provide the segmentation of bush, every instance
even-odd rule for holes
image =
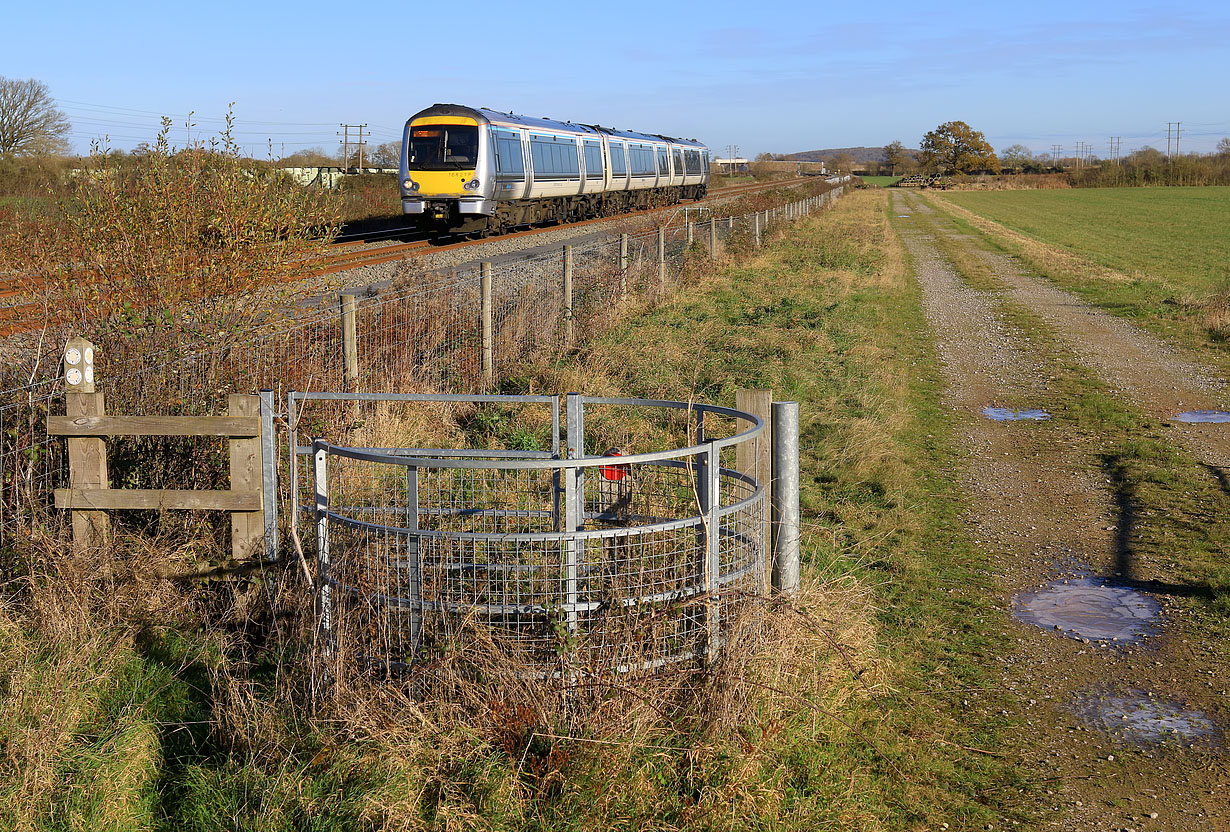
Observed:
[[[169,118],[147,154],[122,162],[97,144],[82,168],[71,178],[65,198],[55,203],[49,216],[18,216],[0,223],[0,267],[16,275],[24,294],[43,301],[51,328],[106,337],[112,347],[134,334],[145,344],[207,340],[216,345],[267,313],[261,294],[301,269],[303,259],[320,255],[337,230],[337,195],[303,188],[269,165],[242,157],[231,133],[230,113],[220,138],[177,151],[168,144]]]

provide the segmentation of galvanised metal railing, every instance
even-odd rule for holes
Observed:
[[[563,672],[563,666],[595,673],[630,672],[714,655],[741,597],[764,594],[767,488],[753,477],[723,465],[723,453],[732,461],[735,447],[761,436],[764,421],[753,414],[709,404],[599,397],[566,396],[566,451],[559,449],[559,406],[555,397],[429,396],[399,397],[403,401],[549,406],[552,410],[552,447],[541,451],[441,450],[344,447],[321,439],[296,448],[296,457],[311,455],[313,489],[296,511],[314,518],[320,631],[327,651],[346,651],[335,658],[391,668],[408,668],[458,648],[457,635],[473,625],[543,672]],[[603,408],[674,412],[683,441],[675,448],[615,455],[586,452],[585,416]],[[312,401],[340,399],[334,394],[293,394],[288,407],[293,413]]]

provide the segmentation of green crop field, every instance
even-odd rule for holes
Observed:
[[[1063,248],[1093,262],[1131,276],[1162,281],[1177,289],[1203,293],[1220,290],[1230,277],[1230,187],[1166,188],[1137,188],[975,192],[954,192],[945,195],[951,202],[1040,241]]]

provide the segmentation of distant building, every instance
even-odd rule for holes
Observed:
[[[728,174],[748,171],[749,160],[744,158],[736,158],[726,159],[716,158],[711,161],[711,167],[716,173],[723,174]]]

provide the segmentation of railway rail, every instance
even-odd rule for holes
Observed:
[[[532,228],[490,238],[467,239],[465,235],[444,236],[431,238],[420,232],[414,232],[415,239],[389,244],[373,244],[368,240],[353,240],[336,243],[331,247],[337,249],[304,270],[298,280],[360,267],[392,262],[406,257],[419,256],[484,244],[494,239],[505,240],[536,235],[563,228],[577,228],[610,221],[618,218],[650,214],[664,209],[656,208],[606,217]],[[35,330],[38,326],[30,322],[30,314],[42,311],[42,304],[29,302],[18,277],[0,278],[0,338]],[[800,178],[732,186],[712,191],[698,204],[761,190],[798,185],[808,180]],[[396,233],[390,230],[372,236],[384,236]]]
[[[312,269],[308,274],[315,275],[334,273],[354,268],[391,262],[410,256],[418,256],[488,243],[492,238],[469,239],[462,235],[446,235],[432,239],[425,237],[401,243],[385,244],[356,251],[343,251],[327,255],[320,267]],[[545,226],[499,235],[498,240],[507,240],[536,235],[563,228],[578,228],[626,217],[650,214],[666,209],[654,208],[648,210],[623,213],[613,216]],[[770,188],[796,185],[808,180],[802,178],[733,186],[712,191],[701,203]],[[335,244],[335,248],[354,248],[366,241],[347,241]]]

